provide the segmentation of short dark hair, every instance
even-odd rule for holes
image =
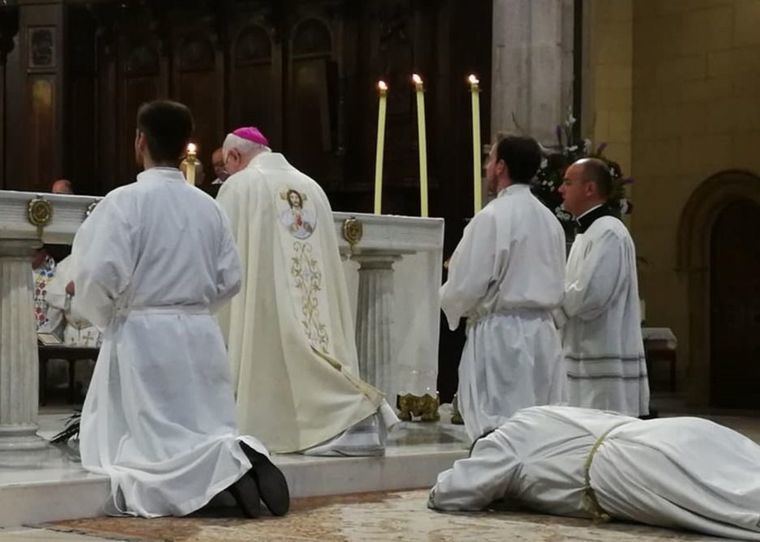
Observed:
[[[540,147],[535,139],[528,137],[508,135],[503,138],[498,142],[496,150],[496,161],[503,160],[508,169],[510,179],[515,183],[530,183],[538,170],[540,165],[542,156]]]
[[[145,135],[149,152],[154,162],[174,162],[179,163],[193,131],[194,123],[191,112],[185,105],[178,102],[166,100],[156,100],[142,105],[138,110],[137,119],[137,129]]]
[[[609,199],[613,191],[613,181],[609,166],[604,161],[597,158],[588,158],[581,161],[583,179],[592,182],[596,185],[599,195],[605,199]]]

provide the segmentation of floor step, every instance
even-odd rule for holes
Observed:
[[[405,422],[393,431],[384,457],[341,458],[309,457],[297,454],[275,455],[272,460],[284,471],[293,498],[432,487],[439,472],[450,467],[454,461],[467,455],[467,439],[462,427],[448,424],[425,424]],[[37,466],[21,468],[0,468],[0,527],[41,524],[45,522],[98,516],[103,514],[103,505],[109,498],[109,483],[107,478],[83,471],[80,464],[67,458],[56,448],[51,448],[47,458]],[[66,418],[56,414],[53,420],[40,417],[41,435],[48,437],[57,429],[54,421]]]

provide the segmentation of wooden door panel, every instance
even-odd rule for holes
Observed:
[[[760,230],[760,206],[750,201],[738,201],[726,207],[717,218],[712,230],[711,247],[711,376],[712,402],[715,406],[745,408],[760,408],[760,273],[760,245],[757,241],[757,234]]]

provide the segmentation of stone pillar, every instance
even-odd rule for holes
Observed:
[[[38,393],[39,370],[36,332],[33,317],[33,280],[30,262],[35,248],[35,241],[0,240],[0,465],[8,464],[11,452],[17,452],[13,463],[34,460],[34,451],[45,451],[48,443],[37,435]]]
[[[398,391],[394,388],[392,364],[393,280],[393,263],[401,259],[399,254],[355,254],[351,257],[359,263],[359,282],[357,304],[356,338],[360,375],[364,380],[386,393],[389,402],[393,402]]]
[[[573,37],[574,15],[573,0],[493,0],[492,109],[491,129],[493,135],[501,131],[520,133],[534,137],[547,146],[556,144],[555,126],[564,121],[573,102]]]

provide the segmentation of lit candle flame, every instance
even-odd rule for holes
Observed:
[[[187,146],[187,154],[191,156],[195,156],[196,155],[197,147],[194,143],[189,143]]]
[[[470,85],[478,85],[479,83],[479,81],[475,74],[470,74],[468,78]]]
[[[379,82],[378,80],[377,86],[380,91],[386,91],[388,90],[388,86],[387,85],[384,81],[380,80]]]

